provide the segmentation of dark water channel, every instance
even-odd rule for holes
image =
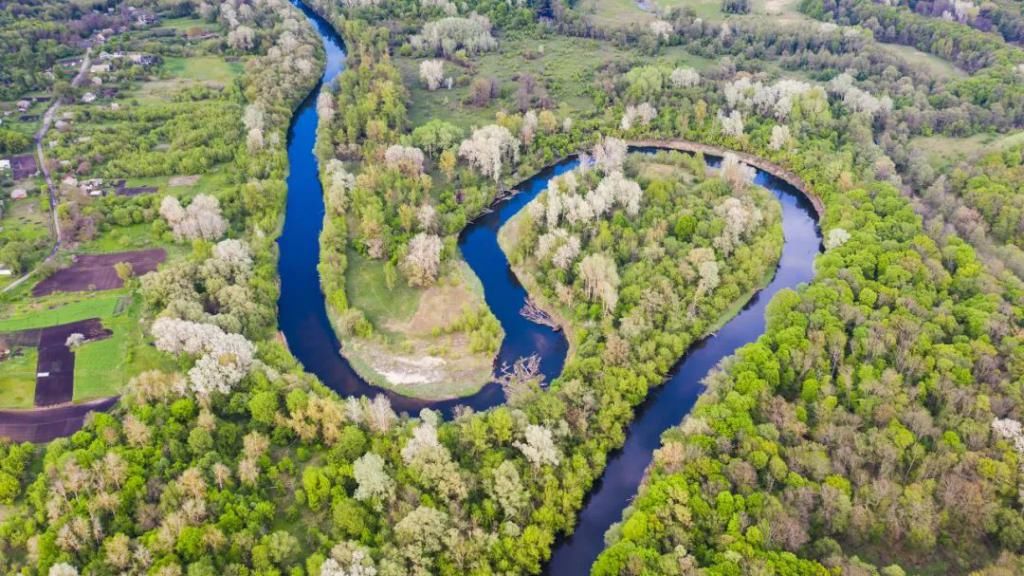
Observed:
[[[573,535],[558,542],[546,572],[558,576],[588,573],[591,565],[604,546],[603,535],[637,491],[642,476],[665,430],[679,423],[692,408],[702,389],[701,380],[718,362],[744,344],[754,341],[765,329],[765,305],[778,290],[795,287],[813,278],[813,262],[822,244],[815,213],[809,202],[790,184],[759,170],[755,182],[773,192],[781,204],[785,241],[779,266],[772,281],[717,333],[692,347],[679,362],[664,385],[651,392],[629,427],[625,445],[610,457],[607,468],[587,499]],[[279,242],[281,287],[279,322],[290,349],[308,371],[343,396],[386,394],[397,411],[415,412],[426,406],[450,415],[456,405],[467,405],[481,411],[504,401],[501,387],[493,382],[471,397],[435,402],[414,399],[372,386],[360,377],[339,352],[341,345],[329,322],[317,270],[324,206],[314,149],[318,119],[315,106],[319,85],[296,112],[288,136],[289,173],[286,219]],[[496,361],[498,365],[538,352],[542,369],[549,382],[561,372],[569,346],[563,334],[523,318],[519,313],[528,295],[511,270],[496,238],[502,225],[546,188],[550,178],[576,167],[577,159],[566,159],[517,186],[519,193],[494,205],[493,210],[471,223],[458,238],[463,256],[483,283],[486,301],[506,333]],[[295,1],[321,34],[328,59],[321,85],[331,83],[344,67],[345,54],[342,40],[326,22],[301,3]],[[716,165],[721,159],[708,157],[708,164]]]

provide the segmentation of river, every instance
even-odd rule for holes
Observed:
[[[573,535],[558,541],[545,572],[555,576],[586,574],[604,546],[603,536],[634,495],[664,431],[680,422],[693,406],[703,389],[701,381],[720,360],[764,333],[764,309],[774,293],[812,280],[814,259],[821,249],[821,237],[815,212],[809,201],[792,185],[758,169],[755,182],[773,192],[782,206],[784,245],[775,277],[746,306],[714,335],[694,345],[678,363],[665,384],[651,391],[629,427],[623,448],[610,455],[607,468],[587,498]],[[314,151],[317,123],[315,100],[321,86],[333,82],[344,66],[345,53],[342,40],[324,20],[295,0],[320,34],[328,59],[320,84],[296,111],[288,137],[289,178],[285,225],[279,240],[281,289],[278,322],[291,350],[305,368],[342,396],[387,394],[396,410],[414,413],[426,406],[450,415],[456,405],[468,405],[479,411],[504,402],[501,386],[491,382],[471,397],[435,402],[406,397],[366,383],[339,352],[341,345],[329,322],[317,270],[324,205]],[[568,349],[564,334],[526,320],[519,312],[528,296],[511,269],[496,239],[501,226],[546,188],[551,177],[574,168],[578,161],[571,157],[514,187],[519,193],[494,205],[493,209],[470,224],[458,237],[461,252],[484,286],[485,299],[506,333],[497,358],[498,365],[534,353],[540,354],[542,371],[550,382],[561,372]],[[716,165],[721,159],[707,156],[709,165]]]

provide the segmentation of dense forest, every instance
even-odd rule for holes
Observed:
[[[766,333],[715,369],[694,412],[665,435],[640,492],[608,535],[593,574],[1014,574],[1024,570],[1020,459],[1024,456],[1024,311],[1019,272],[989,258],[966,224],[1006,247],[1021,243],[1022,148],[1017,144],[940,164],[908,144],[939,135],[958,141],[1024,126],[1024,52],[1014,44],[1012,7],[998,3],[950,20],[923,3],[804,0],[801,11],[823,22],[713,21],[682,8],[650,22],[608,30],[556,1],[541,20],[531,4],[414,0],[311,3],[346,39],[347,69],[320,97],[317,149],[326,205],[320,273],[341,336],[374,330],[350,305],[345,277],[350,255],[383,263],[394,285],[427,286],[460,260],[456,234],[517,182],[558,159],[580,152],[580,167],[559,177],[513,221],[504,238],[510,259],[540,303],[563,322],[573,350],[559,379],[543,383],[527,358],[501,377],[507,403],[483,412],[396,414],[385,397],[343,399],[303,370],[276,336],[276,243],[284,208],[287,128],[293,110],[315,85],[323,58],[314,31],[294,5],[275,1],[187,5],[217,27],[227,52],[252,55],[241,77],[217,93],[200,92],[154,110],[101,112],[151,135],[117,151],[113,132],[66,144],[76,157],[97,150],[93,170],[170,173],[186,162],[223,164],[231,183],[214,195],[106,200],[95,207],[108,227],[147,222],[188,255],[137,281],[154,347],[177,360],[175,371],[150,371],[133,378],[114,413],[95,415],[81,431],[41,447],[0,445],[0,572],[18,574],[274,575],[537,574],[560,536],[570,534],[581,506],[650,389],[661,384],[681,355],[770,277],[782,243],[778,204],[736,154],[709,173],[701,155],[627,153],[627,142],[688,140],[761,157],[800,179],[820,205],[824,246],[811,283],[779,293],[768,306]],[[575,77],[585,97],[558,101],[562,79],[524,74],[505,84],[478,64],[522,37],[533,44],[595,40],[630,53]],[[414,94],[451,101],[456,89],[467,95],[458,108],[488,119],[467,129],[454,114],[416,123]],[[883,43],[898,43],[947,60],[971,74],[941,77],[895,56]],[[921,203],[953,201],[954,227],[933,226]],[[180,153],[154,154],[154,147],[169,140]]]

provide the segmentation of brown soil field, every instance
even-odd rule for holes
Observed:
[[[94,290],[107,290],[123,287],[123,282],[116,273],[114,265],[119,262],[127,262],[131,264],[136,276],[156,270],[157,266],[166,259],[166,253],[163,248],[107,254],[79,255],[71,266],[59,270],[47,278],[39,282],[33,289],[33,296],[44,296],[58,291],[71,292]]]

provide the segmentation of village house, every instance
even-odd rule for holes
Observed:
[[[27,191],[22,188],[17,188],[11,191],[10,196],[12,200],[25,199],[27,198]]]
[[[62,180],[62,185],[69,188],[73,187],[77,187],[79,181],[75,177],[69,174],[65,176]]]
[[[0,265],[0,277],[9,277],[13,275],[13,271],[9,268],[6,267],[2,265]]]
[[[10,160],[6,159],[0,159],[0,173],[7,172],[11,172],[11,165]]]
[[[102,188],[104,180],[100,178],[92,178],[94,179],[83,180],[81,189],[90,196],[95,197],[104,195]]]
[[[15,180],[21,180],[37,174],[38,169],[35,157],[32,153],[15,156],[10,158],[11,169]]]
[[[91,103],[95,101],[97,97],[94,93],[90,92],[86,92],[81,98],[82,102],[87,103]]]
[[[27,100],[20,100],[16,103],[19,112],[26,112],[31,106],[31,101]]]
[[[97,74],[102,74],[109,73],[111,69],[110,64],[106,63],[102,63],[100,64],[94,64],[90,66],[90,74],[96,75]]]

